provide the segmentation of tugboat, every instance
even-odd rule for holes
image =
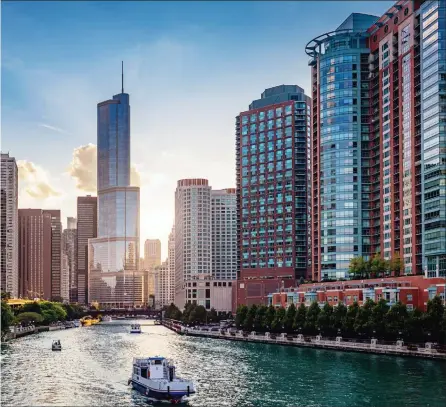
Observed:
[[[173,404],[177,404],[183,401],[185,397],[195,393],[195,388],[193,382],[188,380],[182,379],[176,376],[175,370],[175,366],[165,358],[160,356],[144,358],[133,358],[133,371],[132,375],[127,384],[132,384],[132,388],[138,391],[142,394],[146,396],[160,401],[165,400],[169,401]]]
[[[60,340],[53,340],[52,347],[52,351],[60,351],[62,350],[62,346],[61,345]]]
[[[141,333],[141,328],[140,324],[131,324],[130,333]]]

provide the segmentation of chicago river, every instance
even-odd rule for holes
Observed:
[[[162,326],[151,325],[151,321],[141,320],[143,334],[129,335],[130,321],[115,321],[111,323],[60,331],[47,332],[18,339],[2,345],[1,358],[2,406],[147,406],[147,400],[126,385],[131,374],[133,357],[161,355],[174,360],[179,375],[196,383],[197,393],[189,399],[188,406],[346,406],[446,406],[446,388],[442,385],[446,377],[446,364],[442,361],[287,347],[275,345],[235,342],[204,338],[180,336]],[[51,352],[51,342],[56,338],[62,340],[63,352]]]

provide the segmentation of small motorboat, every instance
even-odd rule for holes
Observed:
[[[74,320],[73,322],[73,326],[76,327],[76,328],[81,326],[81,321],[79,320]]]
[[[103,317],[102,318],[102,322],[112,322],[112,317],[107,315]]]
[[[141,333],[141,328],[140,324],[131,324],[130,333]]]
[[[62,350],[62,346],[61,345],[60,340],[53,340],[52,347],[52,351],[60,351]]]
[[[183,401],[188,396],[195,393],[194,383],[189,380],[182,379],[176,376],[175,367],[169,360],[161,356],[144,358],[133,358],[133,370],[131,378],[128,381],[128,385],[132,384],[132,388],[138,391],[145,396],[159,400],[165,400],[169,401],[173,404],[177,404]]]

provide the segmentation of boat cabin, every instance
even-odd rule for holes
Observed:
[[[134,359],[133,366],[133,373],[138,376],[144,379],[167,379],[172,382],[175,377],[175,367],[169,364],[168,360],[163,357],[151,357],[149,358],[138,358]]]

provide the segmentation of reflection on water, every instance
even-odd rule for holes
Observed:
[[[189,399],[188,406],[346,406],[446,406],[446,391],[443,385],[446,378],[446,362],[375,355],[369,355],[261,344],[255,344],[179,336],[161,326],[145,326],[149,321],[141,321],[143,334],[128,334],[130,322],[117,321],[109,324],[39,334],[22,338],[2,346],[1,359],[2,405],[27,406],[121,406],[147,406],[147,399],[126,385],[132,369],[132,357],[139,356],[162,355],[170,358],[176,363],[178,375],[194,380],[198,392]],[[51,352],[51,343],[54,338],[61,339],[63,352]]]

